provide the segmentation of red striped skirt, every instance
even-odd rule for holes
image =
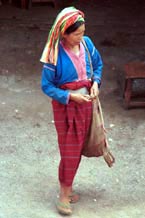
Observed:
[[[54,116],[54,120],[57,133],[58,137],[58,141],[60,153],[61,161],[60,159],[59,170],[59,179],[60,183],[66,186],[71,186],[73,182],[75,176],[81,159],[81,156],[84,140],[85,139],[90,125],[92,113],[92,102],[86,102],[81,104],[71,101],[66,105],[64,105],[54,100],[52,102]]]

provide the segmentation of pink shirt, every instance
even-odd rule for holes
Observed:
[[[68,48],[67,48],[62,44],[64,43],[61,43],[64,49],[70,58],[74,65],[77,71],[78,75],[78,80],[86,80],[87,78],[86,69],[85,56],[85,52],[84,47],[82,43],[80,43],[80,50],[78,55],[76,54]]]

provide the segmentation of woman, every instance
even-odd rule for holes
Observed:
[[[60,194],[57,206],[58,211],[62,214],[70,215],[72,211],[70,203],[78,202],[79,196],[73,192],[73,181],[80,163],[84,141],[88,131],[92,114],[92,99],[96,97],[99,93],[99,87],[101,82],[102,66],[102,61],[99,53],[89,37],[85,36],[84,37],[85,27],[84,13],[73,7],[69,7],[62,10],[58,15],[50,31],[48,39],[40,61],[44,63],[42,71],[42,89],[45,94],[52,98],[52,103],[55,125],[57,131],[59,148],[61,160],[60,159],[59,170]],[[91,69],[88,54],[83,42],[84,40],[90,53],[93,69],[93,78],[91,78]]]

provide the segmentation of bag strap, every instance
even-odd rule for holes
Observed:
[[[93,76],[93,69],[91,57],[89,50],[84,39],[82,39],[82,42],[87,52],[90,65],[91,71],[91,79]],[[105,130],[104,126],[104,122],[102,109],[98,95],[96,99],[97,100],[99,109],[100,111],[102,121],[103,127]]]
[[[93,69],[91,57],[89,50],[84,39],[82,39],[82,42],[87,52],[90,65],[91,71],[91,80],[93,77]]]

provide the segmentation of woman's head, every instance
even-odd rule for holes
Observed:
[[[81,41],[85,31],[85,23],[81,21],[77,21],[77,22],[73,24],[69,27],[66,30],[62,37],[62,38],[65,43],[65,45],[68,45],[69,47],[73,47],[80,44],[80,40]]]
[[[81,27],[85,28],[84,22],[84,13],[81,11],[73,7],[67,7],[60,12],[56,18],[54,23],[49,33],[48,40],[44,49],[41,59],[42,62],[56,64],[57,60],[58,52],[58,44],[60,37],[63,37],[63,39],[66,35],[70,35],[76,32],[81,29]]]

